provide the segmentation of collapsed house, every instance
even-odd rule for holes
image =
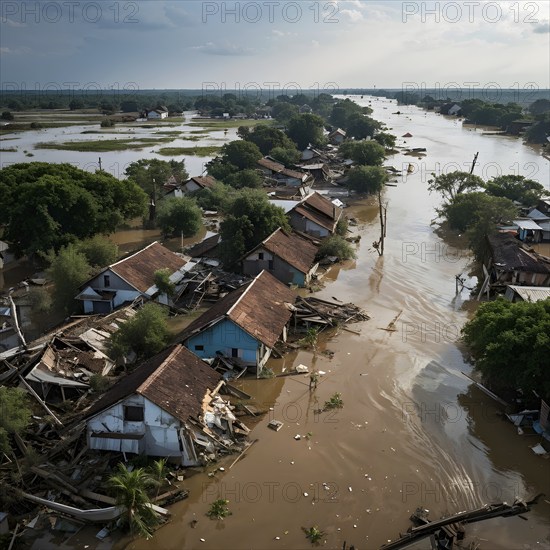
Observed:
[[[88,343],[78,338],[64,338],[55,336],[42,352],[38,362],[25,377],[27,381],[45,402],[59,402],[78,397],[90,389],[90,383],[94,375],[107,376],[115,364],[108,356]]]
[[[190,324],[182,336],[182,343],[203,359],[213,359],[219,356],[229,357],[243,365],[255,369],[259,376],[271,353],[273,348],[279,339],[286,341],[288,323],[291,316],[291,308],[297,294],[266,271],[262,271],[255,279],[228,294]]]
[[[484,263],[485,270],[488,274],[488,282],[493,286],[504,286],[510,284],[515,285],[550,286],[550,259],[535,252],[525,249],[515,237],[505,233],[498,233],[487,237],[488,249]]]
[[[117,383],[87,411],[87,444],[90,449],[130,453],[169,458],[184,466],[194,466],[202,463],[218,449],[229,451],[238,447],[238,438],[248,435],[248,429],[236,419],[229,404],[220,397],[219,392],[224,383],[219,374],[185,347],[177,343],[145,362]]]
[[[276,185],[282,185],[290,187],[298,187],[303,185],[312,179],[307,173],[287,168],[282,164],[268,156],[256,161],[262,174]]]

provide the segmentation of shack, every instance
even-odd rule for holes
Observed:
[[[313,237],[322,238],[332,234],[336,231],[336,227],[343,213],[343,209],[337,206],[327,198],[317,192],[313,192],[292,209],[289,213],[290,225],[297,231],[312,235]]]

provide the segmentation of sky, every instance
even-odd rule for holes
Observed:
[[[359,0],[242,1],[234,2],[179,0],[93,1],[38,1],[2,0],[0,7],[0,78],[2,90],[89,89],[235,89],[274,88],[336,92],[351,88],[404,88],[410,89],[458,87],[481,89],[492,86],[520,89],[550,88],[550,1],[470,1],[438,2]]]

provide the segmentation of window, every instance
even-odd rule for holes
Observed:
[[[204,351],[204,345],[195,345],[195,351]]]
[[[144,407],[140,406],[135,406],[125,405],[124,408],[124,420],[132,422],[134,421],[138,422],[144,420]]]
[[[109,286],[110,288],[110,276],[108,275],[104,275],[104,287],[108,288]]]
[[[274,267],[274,263],[273,260],[269,260],[268,263],[268,270],[271,271],[272,271]]]
[[[238,356],[238,350],[239,352],[238,348],[232,348],[232,357],[234,358],[238,358],[239,354]]]
[[[259,260],[263,260],[264,258],[264,254],[265,253],[262,252],[258,253],[258,258]]]

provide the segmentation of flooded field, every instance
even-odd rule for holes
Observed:
[[[326,373],[315,391],[309,391],[307,375],[238,382],[258,409],[270,410],[255,426],[249,438],[258,440],[241,460],[232,465],[235,456],[209,469],[214,477],[190,473],[185,483],[191,497],[171,507],[173,519],[149,540],[115,541],[115,547],[135,550],[199,548],[232,550],[311,547],[302,529],[317,525],[324,533],[322,547],[340,549],[345,542],[359,549],[377,548],[408,528],[408,517],[418,506],[429,509],[432,519],[489,502],[512,501],[517,496],[527,499],[542,492],[550,496],[550,463],[534,455],[529,438],[518,436],[514,427],[497,416],[501,409],[461,374],[472,372],[458,339],[461,327],[478,305],[455,291],[455,275],[472,273],[471,257],[461,238],[442,234],[432,223],[440,198],[426,191],[430,173],[468,168],[476,151],[480,153],[475,173],[486,178],[503,173],[520,173],[549,186],[549,162],[518,139],[483,135],[481,130],[462,128],[460,122],[411,107],[397,107],[396,103],[374,97],[356,101],[374,108],[374,117],[384,122],[397,137],[410,131],[406,146],[427,148],[427,156],[419,158],[398,154],[387,162],[400,170],[412,163],[415,172],[398,178],[396,187],[387,187],[388,229],[383,258],[370,245],[379,238],[378,208],[373,200],[358,201],[346,213],[358,220],[361,238],[356,260],[330,270],[319,297],[354,302],[371,314],[371,320],[349,327],[360,334],[344,331],[323,334],[316,353],[302,351],[271,362],[276,373],[302,362]],[[542,499],[524,521],[518,517],[496,519],[467,527],[484,549],[550,548],[550,505]],[[88,529],[73,536],[65,548],[108,548],[113,541],[99,542]],[[210,521],[205,514],[213,500],[227,498],[232,515],[222,521]],[[316,413],[335,392],[340,392],[345,407],[333,413]],[[278,433],[266,427],[272,417],[285,423]],[[399,314],[395,333],[383,330]],[[46,160],[52,160],[52,151],[43,151]],[[430,548],[427,542],[415,548]]]
[[[462,242],[442,239],[430,224],[439,198],[426,192],[428,174],[451,162],[465,167],[479,150],[478,174],[508,173],[518,166],[520,172],[548,185],[548,162],[517,139],[485,136],[479,131],[461,128],[460,123],[413,108],[400,108],[402,115],[391,115],[397,105],[373,98],[374,116],[387,124],[397,136],[412,132],[407,145],[427,148],[427,157],[413,160],[419,170],[385,192],[388,208],[388,234],[384,258],[369,246],[378,236],[377,207],[370,201],[360,202],[347,212],[359,219],[362,238],[357,260],[332,272],[320,296],[358,303],[373,317],[370,321],[350,327],[361,331],[360,336],[346,332],[326,336],[316,354],[301,352],[275,362],[275,370],[304,362],[326,372],[316,391],[309,392],[307,378],[291,377],[242,382],[242,387],[255,397],[257,408],[274,408],[252,431],[251,438],[260,440],[229,470],[233,457],[211,478],[199,473],[186,482],[191,498],[173,507],[174,519],[149,541],[129,542],[127,549],[176,548],[240,549],[305,548],[309,546],[302,529],[316,525],[325,532],[326,548],[342,548],[344,541],[359,548],[376,548],[408,527],[408,517],[419,505],[429,509],[432,518],[490,502],[530,497],[540,492],[550,493],[550,464],[531,453],[529,439],[518,437],[513,426],[499,419],[499,408],[460,373],[471,371],[457,338],[461,327],[477,306],[455,292],[455,275],[470,270],[471,259]],[[524,522],[521,518],[496,519],[468,527],[469,534],[477,536],[483,548],[550,548],[550,505],[541,500]],[[227,498],[232,515],[221,522],[210,521],[204,514],[216,498]],[[334,392],[340,392],[345,406],[336,413],[315,413]],[[270,417],[285,422],[279,433],[266,428]],[[402,310],[395,333],[381,331]],[[398,155],[388,162],[398,168],[412,158]],[[327,348],[335,353],[332,360],[323,353]],[[196,519],[196,528],[188,527]]]

